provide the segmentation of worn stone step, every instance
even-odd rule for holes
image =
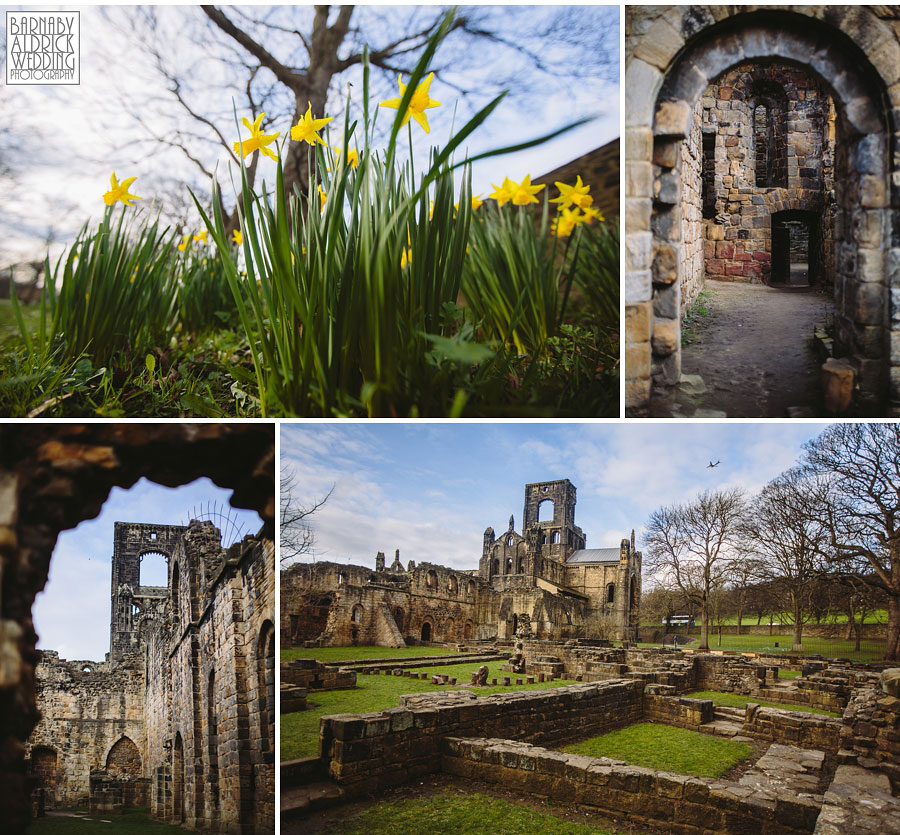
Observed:
[[[706,723],[700,726],[700,729],[718,736],[722,736],[733,737],[742,733],[743,726],[734,722],[721,719],[718,719],[711,722]]]
[[[716,706],[715,711],[715,718],[727,721],[735,721],[743,724],[745,716],[745,709],[725,706]]]
[[[314,810],[337,804],[341,801],[343,794],[342,788],[331,782],[326,781],[288,788],[282,788],[280,800],[281,817],[299,816]]]

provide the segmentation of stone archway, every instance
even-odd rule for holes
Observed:
[[[648,413],[651,388],[677,385],[681,375],[681,324],[683,264],[681,150],[695,123],[695,108],[712,80],[745,62],[776,60],[800,66],[826,86],[834,102],[840,134],[838,169],[851,176],[836,177],[835,198],[838,215],[834,243],[837,354],[847,357],[855,368],[859,402],[868,410],[895,410],[900,404],[900,341],[889,338],[900,322],[890,288],[900,271],[900,233],[898,226],[900,167],[888,144],[900,103],[900,43],[893,31],[869,7],[792,7],[793,11],[759,11],[730,7],[630,7],[626,22],[626,264],[623,287],[626,309],[626,413],[635,417]]]
[[[39,659],[30,613],[35,597],[47,580],[51,556],[59,533],[97,515],[113,486],[131,487],[141,476],[170,488],[205,476],[221,487],[232,488],[232,506],[255,510],[263,521],[262,537],[274,540],[275,493],[274,426],[247,422],[224,424],[0,424],[0,576],[4,577],[0,594],[0,651],[6,660],[9,674],[0,685],[0,807],[6,811],[5,825],[10,832],[19,832],[27,825],[30,808],[21,747],[39,719],[35,699],[35,667]]]

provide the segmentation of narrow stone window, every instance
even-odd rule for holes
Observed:
[[[764,104],[759,104],[754,108],[753,115],[756,170],[755,177],[756,187],[767,187],[771,185],[772,177],[772,164],[773,156],[771,122],[771,116],[769,108]]]
[[[208,714],[207,718],[209,774],[210,793],[213,809],[218,809],[219,803],[218,778],[218,730],[216,710],[215,672],[210,670],[207,692],[207,702]]]
[[[716,213],[715,164],[716,132],[703,132],[702,137],[702,214],[704,218],[714,218]]]
[[[362,619],[363,611],[362,607],[358,605],[355,605],[352,611],[352,621],[355,623],[360,624]]]
[[[615,583],[610,583],[607,587],[607,603],[611,604],[614,603],[615,597]]]

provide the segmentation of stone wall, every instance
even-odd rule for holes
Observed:
[[[703,108],[699,101],[695,109],[694,120],[690,134],[681,148],[682,160],[682,210],[683,244],[680,253],[679,275],[680,295],[680,309],[672,315],[662,315],[662,323],[678,318],[695,302],[704,285],[705,275],[704,256],[707,250],[704,240],[703,199],[703,148],[704,136],[701,130]],[[655,339],[660,337],[655,331]]]
[[[402,707],[377,713],[323,717],[320,729],[320,755],[327,761],[331,778],[340,785],[347,798],[374,792],[441,769],[441,741],[448,736],[477,736],[492,735],[533,742],[550,742],[599,734],[636,721],[642,714],[642,683],[629,681],[611,681],[602,683],[574,685],[554,690],[511,693],[478,698],[470,690],[417,698],[414,707]]]
[[[785,711],[748,704],[742,732],[749,736],[775,743],[815,749],[831,754],[836,754],[839,746],[841,725],[841,720],[823,717],[819,715]]]
[[[450,737],[443,740],[443,770],[456,776],[480,780],[522,793],[577,807],[584,812],[595,813],[655,827],[671,835],[744,835],[750,832],[766,835],[794,835],[813,831],[820,806],[815,800],[783,789],[774,798],[770,792],[713,780],[688,777],[629,765],[613,760],[572,755],[506,739],[467,739]]]
[[[182,578],[171,599],[170,617],[158,623],[148,636],[147,722],[152,814],[170,822],[237,833],[269,833],[274,820],[275,706],[275,661],[274,650],[275,576],[273,543],[248,537],[225,552],[218,542],[218,531],[209,523],[192,523],[175,558]]]
[[[60,806],[88,806],[91,792],[91,772],[108,769],[136,777],[147,777],[139,752],[145,748],[143,658],[138,654],[127,656],[123,663],[111,667],[106,662],[68,661],[59,658],[58,653],[48,650],[41,653],[41,660],[37,667],[37,695],[41,708],[42,718],[27,741],[28,770],[45,790],[45,805],[49,808]]]
[[[841,762],[855,764],[887,774],[895,791],[900,790],[900,698],[886,693],[879,687],[867,687],[858,691],[850,701],[843,716],[843,726],[840,733],[841,750]]]

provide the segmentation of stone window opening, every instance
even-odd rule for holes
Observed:
[[[429,570],[426,575],[425,582],[426,587],[430,589],[437,589],[438,584],[437,573],[433,570]]]
[[[359,605],[355,605],[352,610],[351,621],[357,624],[361,624],[363,612],[363,607]]]
[[[537,522],[551,522],[554,520],[555,512],[555,505],[553,499],[548,499],[541,501],[538,505]]]
[[[551,544],[559,544],[561,541],[561,533],[558,531],[554,531],[551,536]]]
[[[507,575],[512,574],[513,562],[512,558],[507,558],[505,564],[505,574]]]
[[[457,579],[454,575],[450,575],[448,582],[448,592],[454,595],[458,594],[458,583]]]
[[[474,580],[470,580],[467,585],[467,593],[470,595],[475,595],[477,586]]]
[[[492,566],[491,575],[495,576],[499,574],[499,560],[495,558],[492,562]]]
[[[517,563],[517,569],[516,573],[520,574],[524,573],[524,558],[520,557]]]
[[[159,551],[148,551],[140,555],[140,569],[139,582],[140,586],[163,588],[169,586],[169,556]]]
[[[716,151],[716,131],[703,131],[702,136],[702,217],[708,219],[714,218],[716,214],[716,176],[715,167],[716,161],[715,157]]]
[[[344,585],[346,582],[346,575],[343,571],[338,574],[338,585]]]
[[[275,757],[275,670],[274,625],[268,619],[262,625],[257,645],[257,676],[259,725],[264,761],[274,763]],[[359,610],[361,616],[362,608],[356,606]]]
[[[511,548],[514,544],[514,539],[513,535],[509,535],[507,538],[506,545]]]
[[[610,582],[607,586],[607,603],[612,605],[615,601],[615,584]]]
[[[173,617],[177,620],[179,616],[180,606],[179,607],[180,585],[180,573],[177,561],[173,566],[172,573],[171,592],[171,596]]]

